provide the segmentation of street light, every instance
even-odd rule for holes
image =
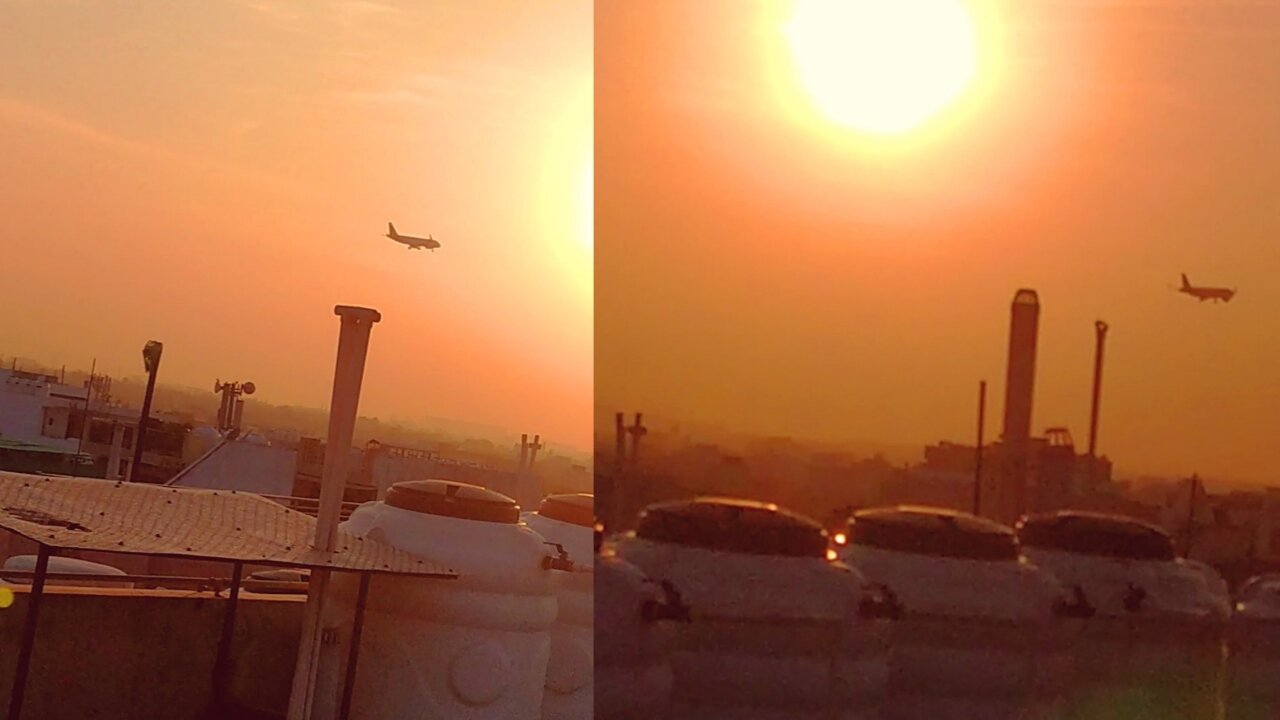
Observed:
[[[134,453],[133,460],[130,465],[128,477],[131,481],[138,476],[137,472],[141,463],[146,427],[149,420],[149,414],[155,386],[156,379],[164,345],[157,341],[148,341],[142,352],[148,379],[140,417],[134,443]]]

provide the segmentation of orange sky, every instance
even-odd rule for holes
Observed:
[[[577,0],[530,3],[491,0],[445,3],[345,0],[309,3],[257,0],[217,3],[86,3],[58,0],[0,5],[0,243],[3,247],[1,351],[87,369],[93,356],[108,374],[141,373],[140,348],[150,338],[166,343],[161,381],[211,387],[215,377],[255,381],[265,401],[327,406],[338,330],[334,304],[363,304],[381,310],[368,361],[360,413],[385,419],[443,417],[534,433],[579,448],[588,448],[591,405],[591,6]],[[381,237],[390,219],[402,233],[433,235],[445,245],[435,253],[408,251]]]
[[[978,380],[989,380],[988,437],[999,434],[1010,299],[1018,287],[1035,287],[1042,303],[1034,428],[1067,425],[1083,447],[1087,434],[1095,318],[1111,324],[1099,445],[1122,472],[1200,473],[1214,479],[1280,483],[1280,202],[1280,4],[1229,0],[1030,0],[972,3],[980,43],[978,80],[969,94],[925,129],[896,142],[871,139],[825,121],[800,93],[780,31],[789,3],[732,0],[612,2],[596,7],[595,116],[598,250],[596,260],[596,400],[598,412],[639,410],[760,433],[891,442],[972,441]],[[1240,288],[1230,305],[1200,304],[1169,289],[1184,270],[1194,281]]]

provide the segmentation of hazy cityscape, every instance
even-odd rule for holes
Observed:
[[[91,394],[82,392],[91,384],[89,371],[56,368],[11,355],[0,366],[8,402],[0,403],[0,442],[6,443],[0,457],[0,470],[74,470],[76,453],[84,453],[86,466],[78,471],[87,476],[128,476],[127,459],[109,475],[113,427],[121,427],[123,451],[131,450],[146,383],[145,376],[116,379],[105,375],[93,375]],[[138,480],[162,484],[209,449],[210,439],[218,433],[219,393],[159,383],[151,409],[154,425],[149,429],[144,450],[144,469]],[[409,448],[473,467],[508,473],[516,467],[520,450],[520,435],[510,436],[496,428],[481,428],[443,421],[432,426],[403,424],[362,416],[357,418],[354,437],[357,446],[376,444]],[[235,429],[245,440],[297,452],[300,441],[324,437],[328,414],[324,409],[275,405],[247,395]],[[537,469],[539,481],[549,494],[590,491],[589,458],[545,440]],[[12,400],[24,392],[45,398],[45,403],[20,404]],[[23,453],[22,443],[31,448]]]
[[[1280,211],[1280,0],[361,0],[110,3],[0,3],[0,617],[1,720],[1280,720]]]

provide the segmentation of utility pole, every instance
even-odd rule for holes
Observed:
[[[1191,553],[1194,529],[1196,496],[1196,492],[1199,481],[1198,477],[1194,472],[1190,479],[1190,491],[1186,542],[1184,555],[1189,558]]]
[[[134,440],[134,456],[129,468],[128,479],[131,481],[140,476],[138,470],[141,464],[146,428],[148,422],[158,369],[163,349],[162,343],[155,341],[148,341],[143,350],[144,364],[148,377],[140,418]]]
[[[531,443],[527,433],[521,435],[521,442],[516,473],[516,484],[515,499],[521,508],[536,508],[542,499],[542,486],[529,482],[536,479],[531,469],[536,459],[538,450],[545,446],[540,441],[540,435],[535,434]]]
[[[84,441],[89,429],[90,421],[90,407],[94,386],[94,379],[96,371],[96,357],[92,360],[90,376],[86,384],[86,396],[84,410],[82,417],[81,431],[78,439],[76,460],[73,466],[75,475],[73,476],[78,476],[79,468]]]
[[[251,382],[235,382],[223,383],[219,380],[215,380],[214,393],[221,393],[221,404],[218,412],[217,429],[220,433],[238,432],[242,429],[241,425],[244,402],[241,398],[242,395],[252,395],[256,390],[255,384]]]
[[[1089,433],[1088,450],[1089,463],[1088,476],[1091,492],[1094,483],[1097,462],[1096,447],[1099,418],[1101,387],[1105,341],[1107,332],[1109,328],[1106,322],[1100,320],[1095,323],[1096,339],[1090,427]]]
[[[980,515],[981,504],[982,463],[984,440],[986,381],[982,380],[979,385],[978,415],[977,424],[977,439],[975,455],[975,468],[973,494],[973,515]]]
[[[615,463],[620,474],[626,459],[626,431],[624,413],[618,411],[615,415]]]
[[[636,412],[633,425],[627,428],[627,432],[631,435],[632,440],[629,464],[632,470],[635,470],[638,460],[638,451],[640,440],[647,433],[647,429],[642,422],[642,413]]]
[[[530,472],[539,450],[543,448],[544,444],[540,442],[540,434],[535,434],[532,443],[529,444],[529,455],[527,464],[527,468]]]

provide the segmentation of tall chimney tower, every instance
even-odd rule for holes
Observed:
[[[1007,367],[1002,443],[1003,469],[998,504],[999,520],[1010,524],[1027,511],[1028,475],[1038,322],[1040,309],[1037,293],[1030,289],[1020,289],[1014,296],[1011,307],[1011,320]]]

